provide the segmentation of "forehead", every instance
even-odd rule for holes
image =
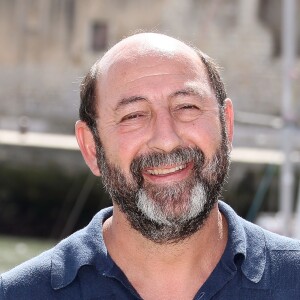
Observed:
[[[190,77],[192,78],[197,76],[202,77],[202,80],[207,81],[206,71],[200,60],[195,62],[179,55],[177,56],[170,57],[154,55],[149,55],[145,56],[141,56],[128,59],[120,60],[112,64],[105,74],[102,74],[98,81],[102,87],[106,84],[116,84],[123,82],[128,82],[144,78],[149,81],[153,78],[150,76],[169,75]]]
[[[200,58],[196,52],[185,44],[174,45],[170,45],[162,45],[162,48],[157,44],[148,46],[138,44],[126,45],[122,45],[116,49],[113,49],[112,53],[108,53],[100,63],[99,69],[100,69],[97,85],[98,104],[109,101],[113,102],[117,101],[116,97],[129,96],[120,93],[141,92],[146,86],[149,92],[153,88],[153,92],[167,91],[174,92],[172,89],[192,85],[198,85],[198,89],[204,89],[211,91],[206,69]]]

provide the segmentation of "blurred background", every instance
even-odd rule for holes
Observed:
[[[103,207],[110,205],[110,200],[104,192],[100,180],[91,175],[80,154],[74,136],[74,124],[78,117],[80,82],[92,64],[110,47],[127,35],[140,31],[163,32],[193,44],[214,58],[222,67],[222,76],[226,84],[228,95],[233,100],[235,111],[235,134],[230,175],[224,191],[224,199],[243,217],[275,232],[299,238],[300,234],[300,195],[299,191],[300,131],[300,0],[98,0],[0,0],[0,236],[0,273],[53,245],[59,240],[87,224],[94,214]]]

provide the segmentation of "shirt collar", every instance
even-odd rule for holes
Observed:
[[[113,262],[109,256],[102,235],[102,225],[105,220],[112,215],[112,207],[101,210],[98,214],[96,214],[89,224],[84,228],[76,232],[69,237],[59,243],[53,250],[51,272],[51,282],[53,289],[59,289],[64,287],[71,283],[75,278],[80,268],[85,265],[89,265],[93,266],[101,273],[109,272],[113,266]]]
[[[114,264],[107,251],[102,234],[102,226],[104,221],[112,215],[112,207],[101,210],[87,226],[59,243],[53,250],[51,273],[51,282],[53,289],[59,289],[64,287],[71,283],[75,278],[80,268],[85,265],[90,265],[95,267],[99,273],[108,274],[113,269]],[[265,268],[266,260],[266,248],[264,235],[261,229],[257,226],[238,217],[232,208],[220,200],[218,204],[220,210],[227,219],[229,236],[225,252],[221,261],[231,267],[234,263],[236,269],[237,262],[236,259],[239,255],[242,255],[241,269],[244,275],[251,281],[256,283],[261,280]]]
[[[244,220],[238,216],[230,206],[221,201],[218,202],[219,208],[227,220],[228,226],[228,240],[225,252],[229,255],[225,258],[223,254],[225,264],[234,264],[236,268],[238,263],[237,259],[240,255],[242,258],[241,265],[241,269],[244,275],[250,280],[255,283],[258,283],[261,279],[263,275],[266,263],[266,243],[264,233],[260,227]]]

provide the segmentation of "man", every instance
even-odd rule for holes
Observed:
[[[76,124],[76,136],[85,161],[94,174],[101,177],[113,201],[113,207],[100,211],[86,228],[72,235],[47,252],[2,275],[0,293],[0,299],[217,299],[300,299],[300,243],[268,232],[239,218],[229,206],[218,200],[229,165],[229,156],[233,134],[233,110],[231,101],[227,97],[216,66],[208,56],[175,39],[161,34],[144,33],[128,37],[111,48],[91,69],[82,84],[81,95],[80,120]]]

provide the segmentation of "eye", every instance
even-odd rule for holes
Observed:
[[[133,112],[135,113],[131,113],[126,115],[121,118],[120,123],[126,122],[135,121],[145,118],[147,115],[146,113],[142,112]]]
[[[187,109],[185,110],[192,109],[198,109],[196,110],[200,109],[196,106],[191,104],[187,104],[186,105],[182,105],[182,106],[178,108],[180,109]]]
[[[190,103],[185,103],[178,105],[174,108],[173,113],[175,117],[184,122],[192,121],[193,120],[199,116],[201,115],[202,111],[200,107],[198,105]]]
[[[186,111],[188,112],[194,110],[200,110],[200,109],[197,105],[188,103],[184,104],[182,104],[177,106],[175,109],[175,111],[182,112],[182,111]]]

